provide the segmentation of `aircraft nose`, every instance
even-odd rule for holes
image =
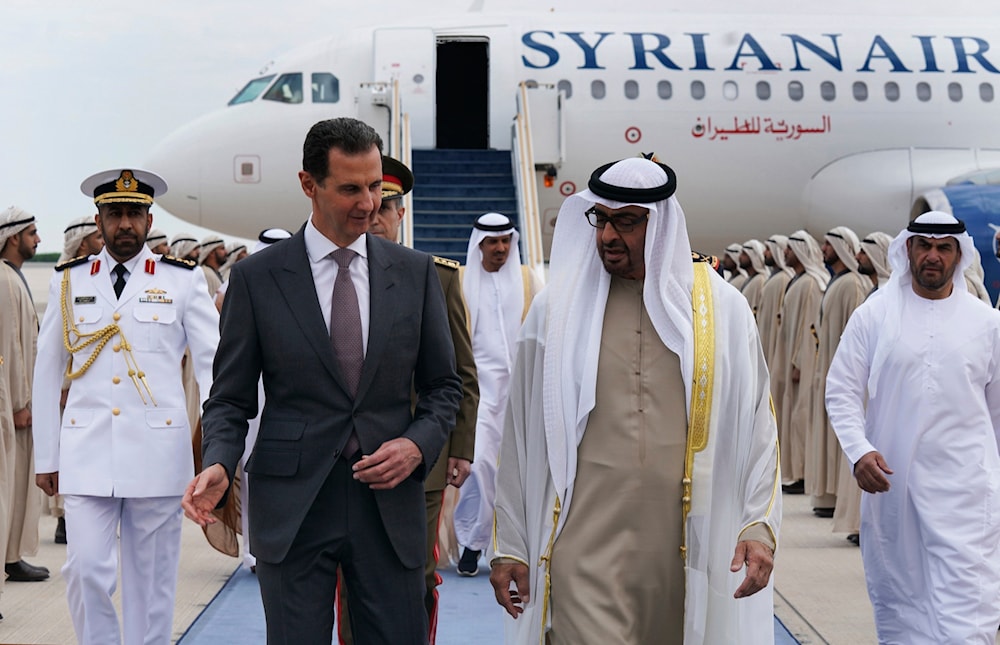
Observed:
[[[156,204],[174,215],[194,224],[201,225],[201,171],[202,165],[198,151],[203,147],[204,137],[207,133],[205,125],[200,122],[195,122],[176,131],[155,146],[148,156],[145,163],[146,167],[162,176],[168,185],[168,191],[162,197],[156,196]]]

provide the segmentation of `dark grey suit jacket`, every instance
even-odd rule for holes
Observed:
[[[303,228],[294,236],[234,265],[221,317],[221,337],[214,365],[214,384],[203,414],[203,464],[221,463],[232,477],[243,451],[248,420],[257,414],[257,379],[262,373],[265,397],[258,438],[245,468],[250,482],[249,511],[253,553],[264,562],[279,563],[285,558],[306,514],[343,449],[353,427],[356,431],[364,454],[371,454],[386,440],[409,437],[422,451],[424,463],[395,489],[374,492],[379,512],[398,559],[407,567],[421,567],[426,556],[423,481],[443,447],[454,422],[462,391],[455,365],[444,300],[431,256],[369,235],[370,317],[367,351],[357,395],[353,402],[348,394],[319,305],[304,241]],[[416,389],[419,401],[411,413],[411,382]]]

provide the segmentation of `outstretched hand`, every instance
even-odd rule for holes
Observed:
[[[187,517],[202,527],[215,523],[217,519],[213,513],[229,486],[229,479],[225,468],[217,463],[205,469],[190,482],[184,493],[181,504]]]

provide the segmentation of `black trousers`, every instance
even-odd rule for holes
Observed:
[[[269,563],[258,560],[257,571],[266,618],[268,645],[329,645],[333,638],[334,609],[338,563],[351,592],[350,621],[356,645],[426,645],[428,630],[424,598],[426,592],[422,567],[408,569],[402,566],[385,532],[373,493],[366,484],[354,480],[349,463],[339,458],[309,510],[286,558],[281,563]]]

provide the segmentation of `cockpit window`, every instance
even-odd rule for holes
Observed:
[[[258,78],[251,81],[242,89],[237,94],[228,104],[231,106],[252,101],[258,97],[261,93],[270,83],[275,75],[270,75]]]
[[[270,100],[294,104],[302,103],[303,99],[302,86],[302,73],[288,73],[280,75],[277,80],[267,91],[262,98],[265,100]]]
[[[339,101],[339,79],[331,73],[312,73],[312,78],[311,82],[312,90],[312,103],[335,103]]]

